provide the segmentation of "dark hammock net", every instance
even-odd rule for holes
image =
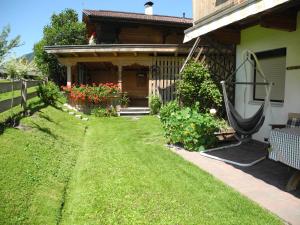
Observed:
[[[225,83],[222,83],[222,87],[223,91],[225,105],[227,113],[228,120],[231,127],[235,130],[237,134],[242,135],[248,136],[253,134],[259,131],[263,124],[265,119],[264,110],[266,104],[264,103],[260,106],[259,110],[252,116],[249,118],[242,118],[240,114],[237,111],[232,104],[228,99],[226,90],[225,85]]]

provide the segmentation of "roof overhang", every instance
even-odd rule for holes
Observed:
[[[97,45],[65,45],[49,46],[45,46],[45,51],[49,54],[54,54],[60,57],[76,56],[85,56],[89,54],[96,56],[99,54],[105,54],[110,53],[114,54],[131,53],[135,54],[144,53],[165,53],[184,54],[188,53],[190,46],[173,44],[101,44]]]
[[[237,5],[229,8],[214,15],[208,17],[201,21],[196,22],[193,27],[185,31],[184,43],[188,42],[193,39],[206,34],[234,23],[245,19],[248,17],[253,16],[260,13],[285,3],[293,0],[249,0]]]

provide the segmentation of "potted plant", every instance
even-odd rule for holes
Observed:
[[[130,100],[126,93],[123,93],[120,99],[120,103],[121,107],[126,108],[127,108],[130,101]]]

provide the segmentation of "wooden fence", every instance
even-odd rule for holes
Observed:
[[[27,100],[28,100],[38,95],[37,94],[36,90],[35,92],[27,93],[27,89],[31,87],[37,86],[41,81],[37,81],[29,80],[31,81],[25,80],[21,80],[19,81],[3,83],[0,83],[0,94],[10,92],[12,91],[12,85],[14,91],[19,90],[21,91],[21,95],[12,99],[8,99],[1,101],[0,99],[0,113],[4,112],[16,106],[21,105],[25,112],[26,108]]]
[[[159,96],[164,104],[170,101],[175,99],[176,92],[176,88],[175,84],[176,80],[180,79],[179,72],[185,58],[183,57],[154,57],[153,60],[152,68],[150,72],[149,86],[150,94]]]

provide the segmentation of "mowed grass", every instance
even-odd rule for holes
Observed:
[[[12,128],[5,129],[4,133],[0,137],[0,224],[6,225],[11,224],[57,224],[61,216],[61,209],[65,191],[67,186],[72,169],[75,164],[85,131],[85,124],[82,122],[52,107],[48,107],[21,121],[21,125],[27,130],[25,131]]]
[[[7,129],[0,137],[0,224],[62,224],[66,225],[87,224],[125,224],[202,224],[282,224],[280,220],[233,190],[165,148],[162,128],[159,121],[156,117],[144,117],[138,120],[127,118],[97,118],[91,117],[89,122],[83,122],[53,107],[46,107],[32,117],[23,119],[21,123],[33,128],[26,131],[22,131],[11,128]]]
[[[182,224],[197,224],[201,225],[210,224],[281,224],[279,220],[258,206],[196,167],[187,162],[164,147],[165,142],[160,122],[156,117],[145,117],[137,121],[124,118],[100,119],[91,122],[86,134],[83,150],[79,155],[69,187],[62,218],[62,224]]]

